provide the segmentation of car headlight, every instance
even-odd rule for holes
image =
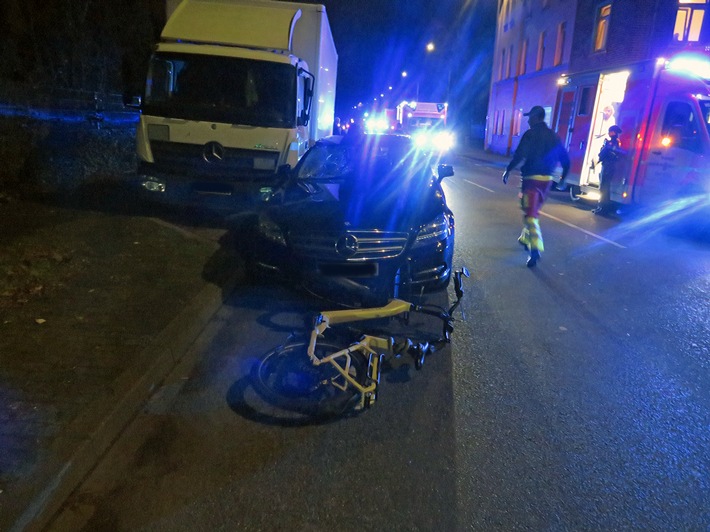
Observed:
[[[423,226],[420,230],[415,240],[414,247],[429,245],[444,239],[450,236],[451,232],[448,216],[442,213],[429,223]]]
[[[260,217],[258,227],[259,234],[265,239],[281,246],[286,246],[286,241],[282,231],[278,225],[270,219],[265,217]]]
[[[432,142],[433,146],[440,152],[445,152],[449,150],[454,146],[455,142],[454,135],[449,132],[442,131],[434,135]]]
[[[420,149],[426,148],[429,144],[429,136],[428,132],[424,131],[420,131],[413,134],[412,138],[416,147]]]

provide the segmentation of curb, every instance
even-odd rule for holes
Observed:
[[[62,432],[48,450],[50,462],[42,466],[27,479],[25,490],[29,501],[9,531],[44,530],[63,503],[80,484],[161,383],[183,359],[190,347],[235,288],[239,277],[234,275],[223,286],[207,285],[157,336],[140,354],[135,364],[119,376],[113,383],[109,394],[95,401]],[[39,491],[32,486],[41,486]]]

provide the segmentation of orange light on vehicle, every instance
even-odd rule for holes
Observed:
[[[670,146],[672,142],[671,137],[663,137],[661,141],[661,145],[664,147],[668,147]]]

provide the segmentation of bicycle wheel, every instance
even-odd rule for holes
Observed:
[[[341,415],[356,404],[359,397],[356,390],[350,385],[344,390],[332,385],[333,380],[340,384],[344,383],[344,378],[333,365],[328,363],[314,366],[307,355],[307,343],[296,343],[279,347],[269,352],[259,360],[254,369],[254,387],[264,400],[277,407],[310,416],[320,416],[327,417]],[[360,383],[366,382],[367,374],[366,360],[357,353],[352,355],[349,374]],[[342,349],[343,347],[319,342],[316,346],[316,353],[319,359]]]

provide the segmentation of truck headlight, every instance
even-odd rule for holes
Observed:
[[[441,214],[429,223],[423,226],[420,230],[415,240],[414,247],[429,245],[447,238],[451,233],[449,218],[446,214]]]

